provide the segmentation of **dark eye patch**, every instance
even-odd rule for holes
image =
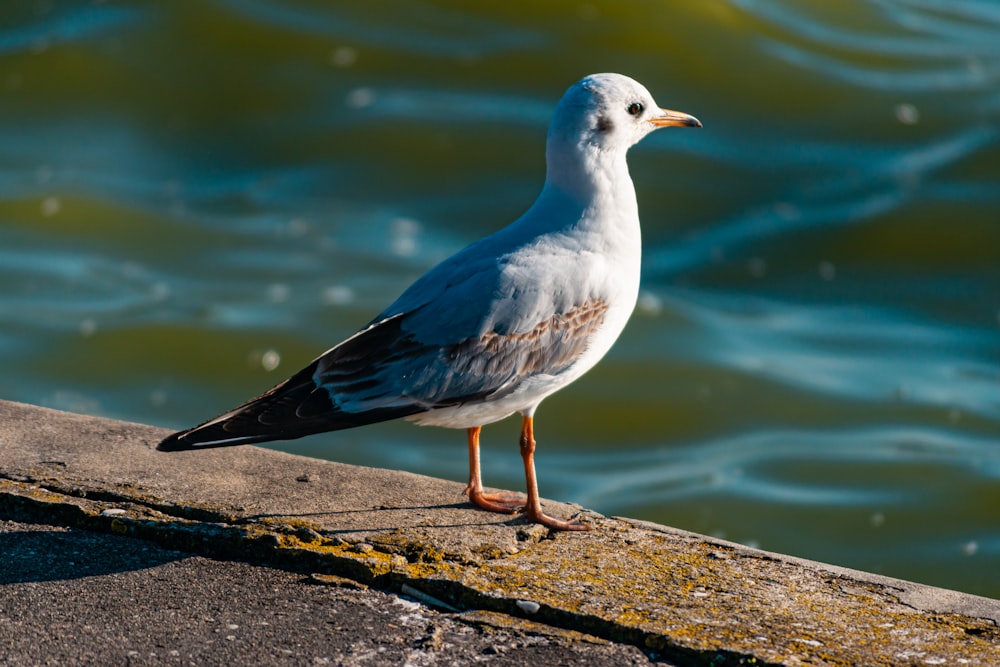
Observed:
[[[603,133],[607,133],[613,130],[614,126],[613,121],[607,116],[602,114],[597,118],[597,122],[596,127],[597,131]]]

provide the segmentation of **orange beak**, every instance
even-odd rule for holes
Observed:
[[[657,128],[674,126],[685,127],[702,127],[702,123],[698,119],[691,115],[681,112],[665,109],[661,109],[661,114],[648,120]]]

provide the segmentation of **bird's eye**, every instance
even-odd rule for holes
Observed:
[[[627,111],[630,115],[635,116],[641,115],[644,110],[644,106],[640,103],[634,102],[627,107]]]

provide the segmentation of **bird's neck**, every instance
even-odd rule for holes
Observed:
[[[612,152],[603,150],[591,145],[578,146],[568,150],[550,145],[547,150],[547,170],[545,187],[541,197],[562,200],[562,206],[578,211],[579,219],[620,219],[624,221],[639,221],[635,191],[628,170],[625,150]]]

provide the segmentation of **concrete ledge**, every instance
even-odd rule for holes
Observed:
[[[153,427],[64,413],[0,401],[0,518],[78,527],[154,540],[174,549],[338,577],[415,597],[444,610],[491,612],[493,618],[522,619],[640,647],[654,657],[691,665],[799,665],[1000,664],[1000,601],[968,595],[765,552],[653,524],[589,514],[596,531],[551,535],[543,528],[471,508],[461,494],[465,485],[402,472],[356,467],[249,447],[166,454],[153,450],[166,431]],[[564,517],[579,509],[547,502],[547,512]]]

